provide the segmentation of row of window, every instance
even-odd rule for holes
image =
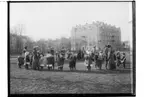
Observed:
[[[115,34],[107,33],[100,33],[100,36],[119,36],[119,34]]]
[[[99,34],[102,35],[110,36],[114,35],[115,36],[119,36],[121,34],[118,32],[111,32],[99,31]],[[76,34],[83,32],[85,32],[83,31],[74,31],[75,35]],[[88,31],[85,31],[87,34]],[[97,32],[96,31],[96,33],[97,33]]]
[[[113,39],[118,40],[119,38],[119,36],[113,36],[115,35],[111,36],[100,36],[100,38],[106,40],[104,39],[108,40]]]
[[[120,31],[116,28],[111,28],[113,27],[109,28],[104,26],[95,25],[91,26],[93,25],[87,25],[89,26],[76,27],[74,29],[75,31],[80,30],[84,30],[88,29],[91,30],[95,28],[99,28],[103,31],[110,31],[115,32]]]
[[[115,40],[106,40],[108,41],[104,40],[98,40],[98,42],[115,42]]]

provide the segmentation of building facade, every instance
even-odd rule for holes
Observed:
[[[91,24],[87,24],[87,23],[84,25],[77,25],[77,26],[72,28],[71,33],[71,48],[72,50],[76,50],[84,48],[86,49],[90,49],[95,46],[99,49],[99,48],[101,49],[105,47],[105,45],[111,44],[110,45],[114,47],[112,48],[118,49],[121,44],[121,29],[111,25],[106,24],[102,22],[100,22],[96,21],[98,22],[94,22]]]

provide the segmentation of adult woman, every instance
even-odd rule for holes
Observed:
[[[37,51],[37,48],[39,47],[34,47],[33,50],[33,54],[32,63],[32,67],[34,70],[38,69],[39,71],[39,61],[40,57]]]
[[[115,56],[116,58],[115,53],[115,51],[113,50],[112,49],[110,53],[109,64],[109,69],[111,70],[116,69]]]
[[[69,60],[69,66],[70,70],[71,70],[75,69],[76,71],[76,55],[75,57],[74,53],[71,53]]]
[[[96,63],[96,65],[100,68],[98,69],[102,69],[103,57],[103,52],[101,50],[98,54],[98,57],[95,63]]]

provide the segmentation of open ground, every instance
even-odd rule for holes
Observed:
[[[65,62],[63,71],[58,71],[56,66],[55,70],[51,71],[48,71],[47,68],[44,68],[44,69],[40,71],[32,70],[27,70],[23,68],[19,69],[17,65],[17,57],[15,56],[11,56],[10,61],[10,93],[13,94],[40,94],[59,93],[131,93],[132,91],[132,72],[131,65],[129,64],[127,64],[127,68],[125,70],[122,65],[116,70],[110,71],[112,70],[106,70],[104,64],[103,65],[103,69],[101,70],[96,70],[94,66],[92,67],[92,71],[88,72],[85,67],[82,61],[78,61],[76,65],[77,70],[73,71],[70,71],[67,62]]]

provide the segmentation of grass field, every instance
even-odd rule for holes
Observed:
[[[86,71],[86,69],[82,62],[77,62],[76,66],[77,70],[72,72],[73,71],[70,71],[68,67],[68,63],[65,63],[64,66],[64,71],[58,71],[56,67],[54,71],[49,71],[45,68],[41,71],[30,70],[26,70],[23,68],[19,69],[16,63],[17,63],[17,61],[16,57],[12,56],[11,55],[10,64],[10,93],[13,94],[25,94],[25,93],[29,94],[54,93],[131,93],[132,91],[132,79],[131,75],[132,71],[129,64],[127,64],[127,68],[125,69],[121,66],[115,70],[113,71],[107,70],[106,71],[103,64],[103,70],[97,70],[93,67],[91,68],[93,68],[91,72]]]

